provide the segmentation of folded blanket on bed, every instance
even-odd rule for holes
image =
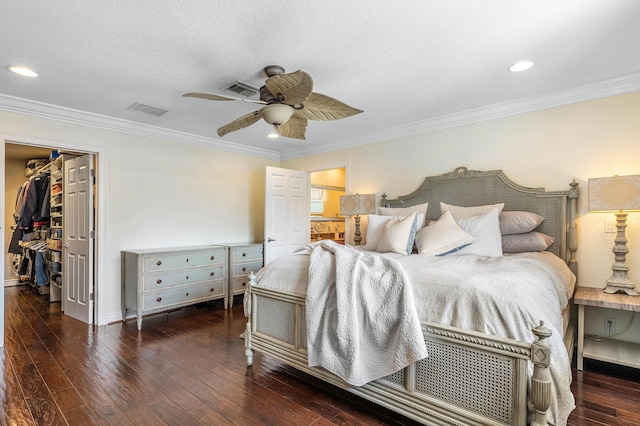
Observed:
[[[306,246],[304,250],[310,252],[308,285],[306,302],[307,346],[309,366],[321,366],[337,375],[350,384],[359,386],[376,379],[393,373],[416,361],[427,357],[427,351],[410,284],[404,271],[397,261],[386,256],[358,251],[349,246],[343,246],[331,241],[324,241]]]

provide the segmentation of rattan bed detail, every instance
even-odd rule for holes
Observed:
[[[295,310],[295,305],[285,301],[265,297],[261,299],[260,309],[256,313],[256,333],[261,333],[294,346],[295,340],[295,318],[294,314]]]
[[[418,362],[416,386],[416,391],[470,411],[507,424],[513,424],[513,401],[511,396],[514,392],[512,379],[514,375],[515,363],[513,359],[491,353],[483,353],[460,346],[438,341],[427,341],[429,357]],[[441,380],[432,380],[438,376]]]

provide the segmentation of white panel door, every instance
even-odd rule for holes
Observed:
[[[310,242],[309,217],[310,213],[308,180],[308,173],[301,171],[271,167],[266,167],[265,218],[264,255],[266,264],[278,258],[291,253],[297,248]]]
[[[93,237],[94,222],[93,205],[93,155],[90,154],[64,161],[64,173],[63,190],[64,194],[63,215],[63,300],[63,307],[65,314],[88,324],[92,324],[94,311],[93,306]]]

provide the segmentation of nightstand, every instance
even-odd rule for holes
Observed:
[[[589,306],[630,311],[640,312],[640,296],[630,296],[623,294],[606,294],[601,288],[578,287],[574,297],[574,303],[578,305],[578,339],[577,366],[578,370],[583,370],[583,358],[588,358],[636,368],[640,368],[640,344],[609,339],[603,339],[599,341],[584,338],[584,306]]]

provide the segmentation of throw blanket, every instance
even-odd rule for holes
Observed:
[[[306,300],[307,346],[309,366],[321,366],[335,374],[350,384],[358,386],[393,373],[428,355],[408,278],[397,261],[388,257],[356,250],[349,246],[343,246],[329,240],[305,246],[302,251],[310,251],[308,286]]]

